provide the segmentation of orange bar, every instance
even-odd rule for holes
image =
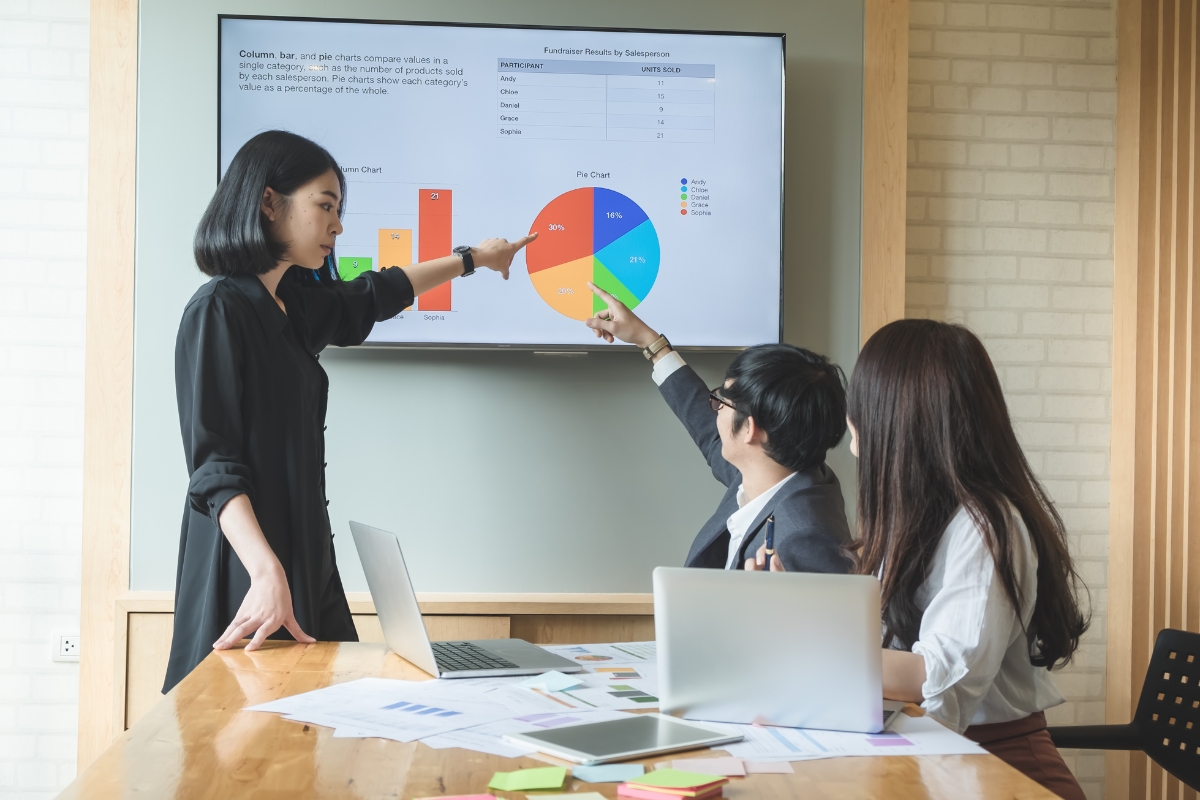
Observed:
[[[418,209],[418,262],[423,262],[447,256],[452,253],[452,191],[444,189],[420,189]],[[418,307],[420,311],[450,311],[452,307],[451,281],[419,296]]]
[[[378,254],[377,265],[380,270],[392,267],[400,267],[412,265],[412,229],[378,229]]]

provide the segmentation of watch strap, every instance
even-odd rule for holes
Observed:
[[[458,255],[462,259],[464,270],[460,277],[470,276],[476,271],[470,246],[460,246],[454,248],[453,252]]]
[[[669,341],[665,335],[660,335],[657,339],[641,351],[647,360],[651,360],[662,350],[671,346]]]

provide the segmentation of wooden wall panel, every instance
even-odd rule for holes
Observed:
[[[130,613],[128,617],[127,651],[126,666],[125,716],[121,730],[128,729],[162,698],[161,691],[166,672],[172,638],[173,614],[155,613]]]
[[[632,641],[650,641],[655,639],[654,616],[630,615],[598,616],[570,615],[523,615],[512,617],[511,636],[539,644],[575,644]]]
[[[117,597],[128,589],[129,526],[132,417],[133,305],[136,112],[137,0],[92,0],[90,6],[90,51],[87,256],[84,464],[81,594],[81,649],[77,767],[82,771],[122,730],[115,722],[124,716],[124,693],[113,691],[123,655],[116,646]]]
[[[1196,272],[1200,213],[1197,154],[1198,0],[1126,0],[1118,5],[1118,83],[1113,383],[1107,673],[1107,717],[1110,722],[1129,722],[1137,701],[1155,636],[1164,626],[1200,631],[1200,502],[1192,502],[1200,488],[1200,393],[1193,388],[1200,369],[1200,277]],[[1138,753],[1113,752],[1106,756],[1106,797],[1115,800],[1196,796]]]
[[[903,318],[905,309],[908,39],[909,0],[866,0],[864,10],[864,68],[862,256],[860,323],[860,342],[865,342],[876,330],[889,322]]]
[[[510,638],[510,618],[506,616],[433,616],[427,615],[423,618],[430,641],[497,639]],[[375,614],[358,614],[353,616],[354,622],[360,641],[369,642],[384,642],[383,631]]]

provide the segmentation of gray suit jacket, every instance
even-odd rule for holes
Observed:
[[[736,564],[740,570],[747,557],[752,557],[764,541],[766,518],[774,513],[776,549],[787,571],[846,573],[852,565],[841,550],[851,539],[839,482],[832,470],[823,462],[798,473],[770,500],[754,521],[742,542]],[[714,476],[728,489],[718,508],[695,538],[685,562],[688,567],[724,568],[727,561],[730,536],[726,523],[729,516],[738,509],[737,492],[742,480],[740,471],[723,458],[715,414],[709,406],[707,387],[690,366],[684,366],[670,375],[659,388],[662,395],[705,456]]]

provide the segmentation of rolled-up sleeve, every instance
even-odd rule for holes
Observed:
[[[293,306],[299,304],[310,350],[319,352],[329,345],[350,346],[361,344],[370,333],[375,323],[394,317],[415,302],[413,287],[403,268],[388,268],[377,272],[367,272],[352,280],[323,286],[300,286],[297,281],[287,286],[281,285],[291,315]]]
[[[219,300],[210,295],[196,300],[186,309],[181,323],[176,346],[176,387],[180,424],[189,475],[188,497],[193,508],[210,516],[216,525],[223,506],[238,494],[247,494],[253,502],[252,476],[244,455],[244,431],[242,401],[242,356],[237,326]]]
[[[955,520],[944,534],[941,546],[946,548],[945,581],[932,598],[922,617],[919,639],[911,649],[925,660],[926,680],[922,687],[923,707],[933,716],[960,733],[968,727],[999,672],[1019,620],[995,569],[995,563],[977,526],[964,514]]]

